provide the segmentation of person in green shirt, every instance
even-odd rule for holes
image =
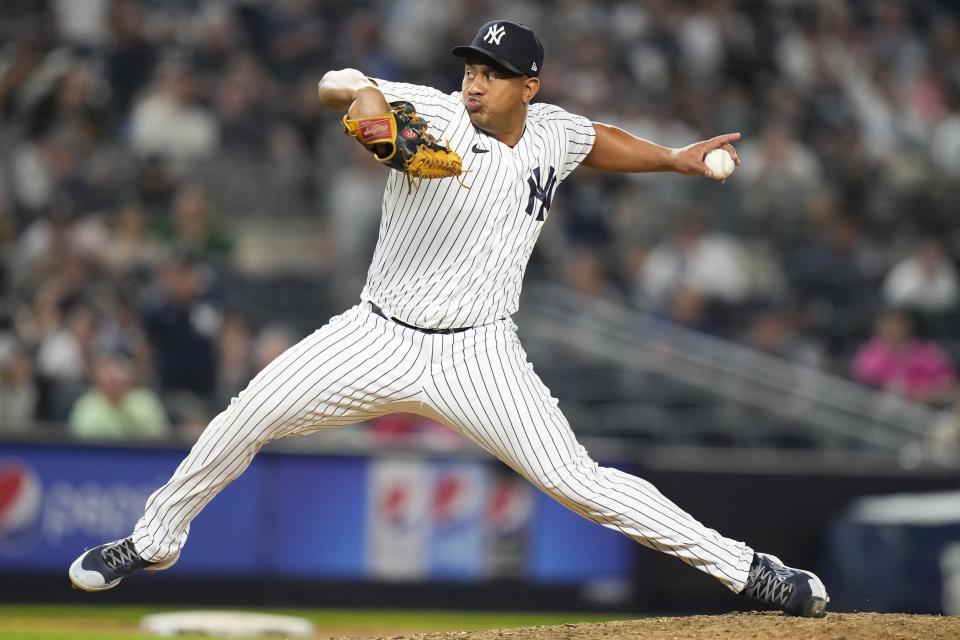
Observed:
[[[129,361],[116,354],[105,354],[97,357],[92,366],[94,386],[78,399],[71,411],[69,418],[69,429],[75,436],[85,439],[146,439],[161,438],[171,433],[166,413],[158,396],[151,389],[133,386],[133,368]]]

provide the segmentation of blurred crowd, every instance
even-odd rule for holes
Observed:
[[[448,54],[450,46],[470,41],[478,25],[496,15],[526,23],[539,33],[547,49],[540,98],[670,147],[725,132],[740,131],[742,165],[727,183],[676,176],[615,176],[580,170],[562,186],[530,266],[529,280],[557,280],[579,291],[650,310],[683,325],[860,380],[866,384],[944,407],[954,402],[960,341],[957,271],[960,243],[960,8],[950,0],[749,0],[534,1],[515,0],[4,0],[0,13],[0,431],[30,430],[37,423],[65,423],[83,437],[152,437],[198,431],[267,361],[357,298],[377,229],[383,171],[340,133],[336,115],[320,111],[315,83],[329,69],[355,66],[371,76],[424,83],[449,92],[458,89],[462,63]],[[243,294],[243,275],[286,272],[292,254],[298,254],[296,310],[276,303],[269,313],[252,314]]]

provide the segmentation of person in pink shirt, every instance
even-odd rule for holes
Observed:
[[[935,343],[919,339],[914,335],[911,321],[905,313],[899,310],[888,310],[877,319],[873,338],[861,347],[853,360],[852,369],[854,378],[866,384],[919,401],[934,402],[946,399],[954,389],[956,374],[955,366],[949,355]]]

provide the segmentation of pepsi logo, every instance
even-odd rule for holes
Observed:
[[[530,487],[513,479],[502,479],[496,483],[490,494],[487,507],[489,522],[495,530],[503,532],[515,531],[526,526],[531,520],[533,508],[533,494]]]
[[[35,471],[27,465],[17,460],[0,461],[0,537],[7,537],[23,531],[35,522],[40,511],[42,495],[42,485]]]
[[[434,489],[434,514],[437,521],[442,524],[456,519],[462,510],[462,501],[465,489],[462,477],[454,473],[448,473],[439,478]]]
[[[410,492],[408,487],[404,484],[399,482],[385,488],[381,496],[380,510],[384,518],[389,522],[395,525],[402,525],[407,518],[407,515],[410,510]]]
[[[451,527],[470,526],[483,516],[487,490],[487,484],[485,480],[485,471],[481,466],[473,464],[453,464],[440,466],[435,472],[432,489],[432,514],[435,525],[442,527]]]
[[[409,139],[413,139],[416,138],[416,133],[412,130],[408,128],[404,128],[401,132],[403,136]]]

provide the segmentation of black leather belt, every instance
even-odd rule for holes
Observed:
[[[369,302],[371,310],[374,314],[408,328],[427,334],[454,334],[466,331],[473,327],[452,328],[446,329],[438,329],[424,328],[409,324],[398,319],[386,315],[376,304]]]

